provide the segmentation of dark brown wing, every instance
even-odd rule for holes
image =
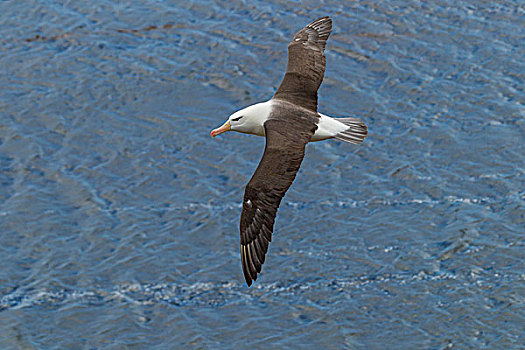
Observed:
[[[241,247],[241,260],[244,274],[248,287],[261,271],[272,235],[275,217],[282,198],[292,183],[303,159],[306,145],[317,128],[313,115],[293,113],[281,113],[283,118],[275,119],[270,119],[264,123],[266,135],[266,147],[262,158],[254,174],[245,189],[240,225]]]
[[[326,62],[324,52],[327,40],[331,32],[332,22],[329,17],[322,17],[308,25],[296,34],[288,47],[288,60],[287,69],[283,80],[274,97],[275,98],[289,101],[313,111],[317,111],[317,92],[323,80]]]

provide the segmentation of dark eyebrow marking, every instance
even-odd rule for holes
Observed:
[[[243,116],[239,116],[241,117],[233,118],[232,121],[236,121],[240,120]]]

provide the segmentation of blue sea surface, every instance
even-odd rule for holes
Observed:
[[[525,347],[525,10],[523,1],[291,1],[2,1],[0,5],[0,349],[521,349]],[[333,31],[326,48],[327,70],[319,95],[319,111],[328,115],[362,117],[369,129],[369,137],[359,146],[331,140],[310,144],[298,176],[283,200],[262,274],[250,289],[244,283],[239,254],[239,220],[244,187],[255,170],[264,148],[264,138],[232,132],[211,139],[209,133],[237,109],[271,98],[285,73],[288,41],[305,25],[326,14],[333,18]]]

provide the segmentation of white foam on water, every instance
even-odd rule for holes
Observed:
[[[446,196],[441,199],[420,198],[404,199],[380,198],[372,198],[368,200],[325,200],[318,202],[308,202],[290,201],[284,200],[283,204],[296,209],[300,209],[304,207],[311,206],[343,207],[358,208],[372,206],[388,206],[411,205],[415,204],[424,205],[437,205],[451,203],[481,204],[483,205],[493,203],[502,199],[496,199],[487,197],[471,198],[466,198],[454,196]],[[169,211],[193,211],[203,209],[210,211],[217,212],[228,210],[235,210],[242,209],[242,202],[234,203],[190,203],[183,206],[166,208]]]
[[[350,293],[352,289],[371,288],[384,289],[385,283],[403,285],[410,283],[429,283],[437,281],[454,280],[468,280],[469,284],[483,285],[505,280],[525,280],[525,275],[511,275],[495,271],[490,274],[472,273],[461,275],[449,272],[442,272],[432,273],[422,270],[412,274],[385,274],[358,276],[347,279],[337,279],[329,280],[321,279],[303,282],[292,282],[288,281],[268,283],[257,283],[248,289],[242,282],[198,282],[191,284],[164,283],[156,284],[142,284],[132,283],[119,285],[110,290],[103,289],[77,290],[63,290],[54,291],[44,290],[23,292],[19,289],[0,298],[0,311],[11,310],[43,306],[48,307],[58,307],[71,303],[80,303],[88,305],[101,305],[111,303],[116,301],[145,306],[162,303],[178,307],[190,305],[205,305],[212,306],[242,303],[261,297],[278,297],[284,294],[292,294],[297,295],[318,290],[347,289]]]

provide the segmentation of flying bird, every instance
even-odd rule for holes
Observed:
[[[249,106],[232,114],[222,126],[211,131],[211,138],[229,130],[266,137],[266,144],[262,159],[245,189],[240,224],[241,262],[246,283],[249,287],[260,272],[272,237],[275,218],[280,202],[295,178],[304,156],[306,143],[333,138],[355,144],[362,143],[367,135],[367,127],[359,118],[333,118],[317,112],[317,92],[322,82],[326,63],[324,50],[332,28],[332,20],[327,16],[314,21],[295,34],[288,47],[288,61],[285,76],[274,96],[268,101]]]

